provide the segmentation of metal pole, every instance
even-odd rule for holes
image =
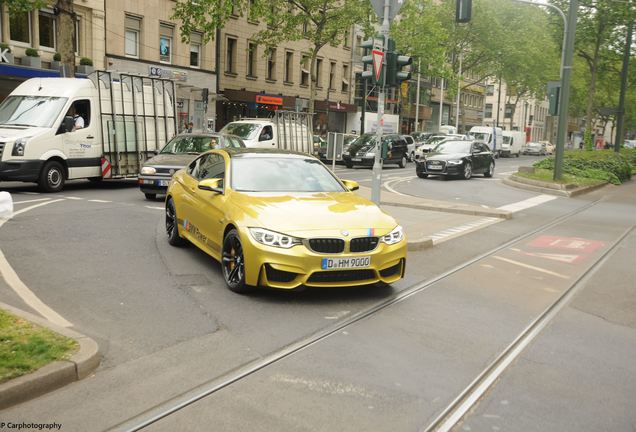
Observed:
[[[457,131],[458,133],[459,131],[459,122],[460,100],[461,83],[462,65],[462,61],[463,57],[461,52],[460,51],[459,58],[459,67],[458,82],[456,110],[456,118],[455,127]]]
[[[385,97],[385,87],[387,71],[386,68],[386,53],[388,49],[389,35],[389,20],[390,0],[384,0],[384,9],[383,20],[380,32],[383,38],[384,64],[383,82],[379,86],[379,90],[377,116],[377,125],[376,136],[377,146],[375,151],[372,175],[372,201],[378,205],[380,202],[382,165],[382,160],[381,156],[382,150],[383,120]]]
[[[496,127],[499,127],[500,108],[501,98],[501,75],[499,75],[498,90],[497,108],[496,123]]]
[[[570,0],[568,15],[568,22],[563,61],[559,110],[559,117],[554,174],[554,180],[560,180],[562,176],[562,169],[564,148],[567,132],[567,123],[569,107],[570,86],[573,58],[574,44],[578,6],[578,0]]]
[[[419,127],[419,114],[420,92],[420,86],[421,74],[420,70],[421,64],[421,60],[418,59],[418,72],[417,77],[416,96],[416,100],[415,121],[415,131],[419,130],[418,125]]]
[[[623,65],[621,75],[621,86],[620,91],[616,132],[614,147],[615,152],[620,152],[620,144],[623,140],[623,132],[625,108],[625,96],[627,83],[630,54],[633,28],[633,21],[630,21],[628,28],[624,50]]]
[[[439,112],[438,127],[438,132],[441,131],[443,113],[443,109],[444,89],[444,78],[442,78],[440,92]]]

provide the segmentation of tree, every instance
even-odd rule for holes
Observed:
[[[261,30],[252,38],[256,43],[263,44],[269,49],[288,41],[308,40],[309,45],[310,89],[309,114],[313,114],[316,89],[316,58],[321,49],[327,45],[337,46],[343,43],[355,23],[370,31],[370,17],[374,15],[369,2],[365,0],[264,0],[246,1],[200,0],[196,2],[183,0],[178,0],[173,17],[182,21],[182,36],[186,41],[193,30],[203,31],[206,40],[213,39],[215,30],[222,27],[233,12],[246,14],[253,19],[262,19],[268,24],[266,29]]]
[[[75,57],[74,40],[75,28],[73,8],[73,0],[58,0],[54,3],[57,16],[56,37],[58,46],[57,49],[61,54],[63,67],[68,76],[74,76],[75,66]],[[10,13],[27,12],[47,6],[54,4],[48,0],[3,0],[8,7]]]

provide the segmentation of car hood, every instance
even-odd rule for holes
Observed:
[[[369,236],[369,229],[375,229],[374,235],[385,235],[398,225],[394,218],[382,211],[378,206],[354,193],[344,192],[279,194],[262,192],[254,193],[232,192],[232,202],[241,210],[243,225],[250,227],[260,227],[296,236],[303,237],[322,235],[343,236],[342,231],[348,231],[351,236]]]
[[[454,160],[458,160],[468,156],[471,156],[467,153],[459,153],[449,154],[435,153],[431,153],[427,155],[426,156],[426,160],[439,160],[443,161]]]
[[[160,154],[153,157],[144,163],[144,166],[155,166],[178,167],[184,167],[190,163],[198,155],[192,154]]]
[[[14,127],[0,126],[0,141],[11,140],[16,140],[20,138],[24,138],[37,136],[47,131],[51,130],[50,128],[32,127]]]

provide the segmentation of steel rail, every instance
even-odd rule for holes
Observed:
[[[426,432],[444,432],[449,431],[458,424],[461,419],[472,409],[486,392],[518,356],[553,319],[559,312],[581,288],[600,266],[606,262],[617,247],[636,227],[631,226],[602,254],[600,258],[577,279],[557,300],[550,305],[528,326],[523,330],[511,344],[456,397],[432,423],[421,431]]]
[[[120,431],[133,432],[141,430],[220,390],[269,366],[309,347],[348,327],[412,296],[424,291],[438,282],[447,278],[481,260],[513,245],[518,242],[550,228],[584,211],[600,202],[602,198],[590,202],[530,231],[515,237],[505,243],[464,262],[432,278],[414,285],[396,294],[395,296],[359,312],[340,322],[316,332],[283,348],[213,379],[155,406],[108,429],[108,431]]]

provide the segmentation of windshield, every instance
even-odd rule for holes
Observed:
[[[470,141],[448,141],[439,144],[435,147],[434,152],[445,154],[466,153],[470,153],[470,149],[472,144]]]
[[[503,143],[506,144],[510,144],[512,140],[512,137],[510,136],[503,136]]]
[[[471,135],[477,140],[483,141],[484,142],[489,143],[490,141],[491,134],[487,133],[477,132],[472,132]]]
[[[286,158],[276,154],[276,157],[232,157],[232,187],[235,191],[250,192],[341,192],[346,191],[329,170],[317,160],[312,158]]]
[[[52,127],[66,103],[68,98],[53,97],[15,96],[9,96],[0,106],[0,125],[10,125],[34,127]]]
[[[349,146],[349,152],[356,152],[364,148],[369,149],[376,146],[377,140],[377,135],[373,134],[365,134],[355,139]],[[384,137],[382,142],[389,144],[393,141],[388,137]]]
[[[252,139],[256,138],[256,135],[260,125],[249,123],[232,122],[226,125],[220,132],[238,136],[243,139]]]
[[[160,153],[165,154],[176,154],[201,153],[218,147],[219,137],[199,136],[191,136],[181,137],[177,136],[172,140],[162,149]]]

